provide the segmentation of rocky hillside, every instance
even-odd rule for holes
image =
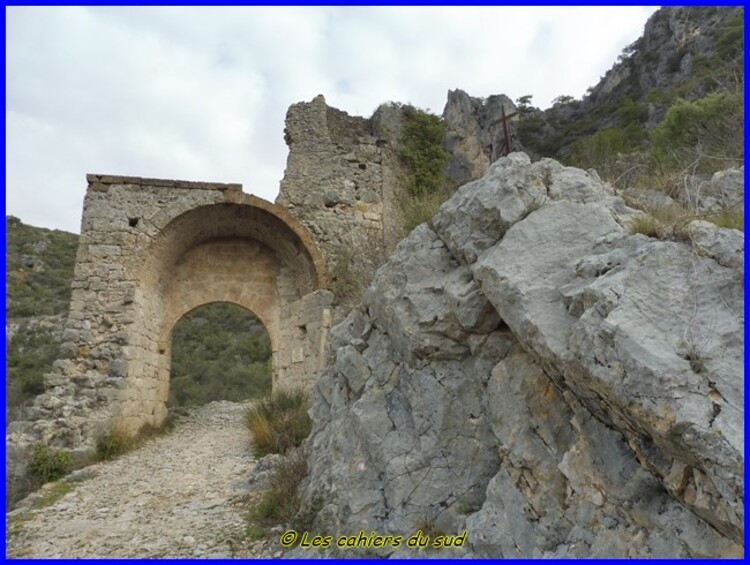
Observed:
[[[70,286],[73,274],[78,238],[75,234],[25,225],[17,218],[9,215],[6,219],[6,328],[7,374],[6,386],[7,408],[17,408],[43,390],[43,374],[49,371],[58,354],[71,291]],[[8,414],[14,418],[15,409]]]
[[[650,147],[651,133],[664,118],[668,109],[679,99],[693,101],[703,99],[712,92],[737,96],[739,105],[744,81],[743,7],[665,7],[654,13],[645,26],[643,35],[631,45],[625,46],[617,62],[580,100],[561,92],[554,106],[543,111],[533,105],[533,95],[520,96],[515,104],[504,95],[492,96],[485,100],[472,97],[460,91],[450,92],[443,116],[447,124],[446,147],[452,151],[458,146],[458,154],[454,154],[449,172],[460,183],[478,178],[497,157],[502,144],[501,102],[508,114],[519,111],[513,122],[514,148],[528,153],[532,158],[551,157],[588,167],[602,160],[600,154],[589,160],[585,154],[602,145],[615,152],[626,153]],[[592,138],[603,129],[609,132],[609,138]],[[737,109],[729,105],[721,112],[733,112]],[[733,116],[733,123],[742,122],[742,117]]]
[[[363,304],[332,330],[331,364],[314,387],[313,430],[308,442],[310,472],[303,491],[314,516],[312,530],[332,535],[374,531],[404,537],[416,531],[451,534],[467,531],[466,546],[454,554],[482,557],[587,557],[740,556],[743,551],[743,420],[743,233],[697,220],[688,225],[681,238],[657,239],[633,232],[643,214],[631,208],[597,177],[548,159],[532,163],[525,154],[515,153],[494,163],[482,179],[462,186],[431,221],[416,228],[400,245],[369,287]],[[404,544],[364,552],[373,555],[414,555]]]
[[[33,227],[22,223],[18,218],[9,215],[6,219],[6,236],[7,240],[6,255],[6,317],[11,318],[21,318],[30,316],[59,315],[67,313],[71,292],[70,283],[73,277],[73,270],[78,242],[78,236],[64,231]]]

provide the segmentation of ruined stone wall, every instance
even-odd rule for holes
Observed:
[[[382,127],[385,122],[397,124],[399,111],[382,107],[372,119],[351,116],[327,105],[323,96],[319,95],[310,102],[296,103],[289,108],[286,118],[285,139],[289,147],[287,166],[276,203],[284,207],[311,231],[331,270],[343,259],[361,264],[365,271],[371,271],[382,263],[403,236],[402,221],[396,203],[399,185],[397,163],[389,149],[396,124],[391,128]]]

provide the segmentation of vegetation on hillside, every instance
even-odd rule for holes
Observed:
[[[72,454],[68,452],[55,449],[42,444],[38,444],[34,446],[31,460],[29,466],[32,476],[42,484],[60,479],[72,470],[74,462]]]
[[[305,390],[291,390],[279,390],[253,404],[246,413],[246,423],[251,433],[251,444],[256,455],[280,454],[284,456],[271,472],[268,486],[247,513],[248,531],[264,532],[266,525],[283,524],[301,531],[309,529],[317,508],[304,508],[299,490],[300,485],[308,473],[306,453],[302,444],[311,432],[312,422],[308,414],[310,396]]]
[[[60,344],[51,331],[41,328],[29,331],[22,328],[6,342],[6,405],[10,408],[17,408],[29,403],[33,397],[44,391],[44,374],[50,371],[53,363],[58,357]],[[10,415],[11,419],[14,415],[12,410]]]
[[[455,187],[446,173],[450,155],[443,145],[445,134],[445,121],[440,117],[410,105],[401,106],[404,123],[403,132],[399,141],[398,157],[405,172],[404,183],[405,190],[399,199],[399,204],[404,222],[404,229],[407,234],[416,226],[432,218],[442,203],[455,191]]]
[[[655,48],[654,42],[663,40],[662,36],[642,37],[624,49],[617,63],[603,78],[613,79],[604,88],[604,81],[590,88],[582,101],[559,96],[554,107],[544,112],[532,107],[528,95],[518,99],[521,114],[516,129],[524,149],[534,155],[553,157],[575,166],[596,168],[600,175],[610,181],[620,178],[629,168],[636,166],[640,169],[667,166],[674,170],[683,169],[700,157],[699,172],[729,167],[743,156],[741,128],[736,127],[743,119],[742,96],[744,77],[743,19],[731,8],[693,8],[660,10],[651,18],[652,30],[658,27],[657,23],[671,17],[684,17],[699,33],[677,39],[668,46]],[[687,121],[693,122],[693,132],[687,132]],[[668,25],[663,23],[661,33],[678,33],[667,31]],[[643,84],[658,84],[646,91]],[[735,124],[733,133],[726,124]],[[680,131],[666,124],[677,125]]]
[[[224,303],[216,303],[199,308],[184,317],[173,331],[172,358],[169,405],[174,406],[198,405],[217,400],[239,401],[262,396],[270,392],[272,367],[270,338],[264,327],[254,315],[235,305]]]
[[[17,217],[6,216],[6,314],[7,318],[63,314],[67,313],[71,291],[70,284],[72,280],[78,241],[77,235],[58,230],[38,228],[23,224]]]
[[[744,108],[742,95],[744,82],[743,22],[741,17],[728,17],[733,11],[714,8],[689,8],[681,17],[690,18],[696,30],[699,25],[701,42],[691,47],[684,41],[662,51],[645,47],[656,40],[644,36],[624,49],[618,63],[610,72],[617,77],[607,88],[591,87],[583,101],[561,96],[553,108],[544,112],[532,107],[529,95],[519,98],[520,118],[516,127],[521,143],[534,154],[554,157],[566,164],[586,169],[591,168],[618,190],[649,189],[660,190],[673,197],[685,190],[700,190],[701,180],[716,171],[741,165],[744,160]],[[685,239],[687,223],[695,219],[705,219],[723,227],[744,228],[741,206],[711,214],[702,214],[693,206],[676,202],[659,208],[649,207],[629,199],[630,204],[647,212],[631,228],[634,232],[674,239]],[[643,76],[660,85],[644,93],[640,83]],[[672,17],[667,10],[659,10],[651,23]]]
[[[744,121],[744,110],[742,98],[739,94],[716,91],[702,98],[692,101],[678,99],[671,105],[662,121],[653,132],[652,137],[653,145],[652,150],[654,158],[663,166],[675,169],[682,169],[695,164],[695,170],[699,172],[712,172],[733,165],[740,164],[744,157],[744,138],[741,126]]]
[[[310,396],[305,390],[285,390],[281,389],[255,402],[248,410],[246,416],[246,422],[251,434],[251,441],[256,455],[261,456],[273,453],[283,454],[296,447],[308,436],[311,430],[312,422],[307,412],[310,406]]]
[[[399,157],[407,173],[406,188],[410,195],[420,196],[437,191],[444,185],[450,182],[445,173],[451,155],[442,147],[445,134],[445,123],[440,117],[410,105],[405,105],[401,108],[404,121],[403,131],[400,142]]]

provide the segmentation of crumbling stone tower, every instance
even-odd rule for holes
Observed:
[[[310,102],[301,102],[290,106],[286,116],[285,139],[289,148],[287,166],[276,203],[284,207],[309,229],[332,271],[342,258],[351,258],[372,270],[380,265],[403,237],[402,219],[397,200],[400,191],[399,164],[391,148],[403,128],[401,111],[396,106],[382,105],[370,119],[354,116],[327,105],[323,96],[319,95]]]

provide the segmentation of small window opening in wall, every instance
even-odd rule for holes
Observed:
[[[367,166],[365,165],[367,164],[361,163],[357,166],[362,170],[366,170]]]
[[[137,218],[129,218],[128,222],[130,227],[135,227],[137,226],[139,222],[139,218],[135,217]]]
[[[301,325],[297,327],[298,331],[298,337],[303,338],[307,335],[307,330],[306,325]]]

